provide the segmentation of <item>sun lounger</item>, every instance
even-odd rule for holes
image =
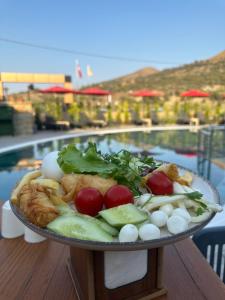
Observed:
[[[79,123],[81,127],[87,127],[85,126],[96,127],[103,127],[107,126],[107,123],[103,120],[93,119],[93,120],[89,118],[87,114],[83,112],[81,113],[80,114],[80,118]]]
[[[50,130],[69,130],[70,128],[70,123],[71,122],[62,120],[60,121],[56,121],[54,117],[48,116],[46,116],[46,118],[44,122],[44,125],[45,129]]]
[[[136,125],[140,125],[151,126],[152,124],[152,120],[149,118],[140,118],[140,116],[138,116],[138,114],[134,112],[132,112],[131,115],[131,122]]]

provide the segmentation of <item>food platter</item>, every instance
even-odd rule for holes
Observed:
[[[23,214],[17,206],[10,202],[12,210],[16,216],[20,219],[23,224],[35,232],[45,237],[50,239],[70,246],[89,250],[106,251],[132,251],[136,250],[157,248],[160,247],[177,242],[188,237],[192,235],[201,229],[214,217],[215,213],[212,213],[210,217],[204,221],[200,223],[195,224],[191,224],[187,230],[182,232],[178,234],[173,235],[166,233],[162,234],[161,238],[147,241],[143,241],[139,240],[135,242],[103,242],[84,240],[66,237],[55,233],[47,229],[39,227],[31,223],[25,218]],[[204,197],[208,202],[219,204],[219,196],[217,192],[211,184],[206,180],[196,174],[192,173],[193,178],[192,187],[202,193]],[[181,174],[187,170],[179,166],[179,171]]]

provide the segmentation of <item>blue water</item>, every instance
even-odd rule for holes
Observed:
[[[79,144],[79,147],[84,147],[89,140],[96,142],[100,150],[105,153],[116,152],[122,149],[126,149],[132,152],[138,153],[144,151],[144,154],[152,155],[155,159],[176,163],[193,171],[197,172],[197,158],[195,154],[197,143],[197,134],[192,132],[186,131],[172,130],[170,131],[153,131],[149,133],[143,132],[133,132],[102,135],[97,135],[88,137],[84,137],[65,139],[40,144],[13,151],[8,152],[4,154],[0,154],[0,199],[5,200],[9,199],[11,191],[16,184],[27,171],[33,169],[38,166],[43,158],[48,152],[61,149],[65,144],[72,143]],[[225,190],[225,186],[223,184],[225,176],[225,171],[215,165],[212,165],[211,182],[218,188],[222,198]]]

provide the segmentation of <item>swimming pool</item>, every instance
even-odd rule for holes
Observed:
[[[84,147],[90,140],[96,142],[100,150],[105,153],[117,151],[124,149],[137,153],[141,153],[145,155],[150,155],[157,159],[176,163],[193,171],[197,172],[197,158],[196,154],[197,148],[197,134],[188,130],[156,130],[147,132],[140,131],[122,132],[106,134],[100,132],[89,135],[87,134],[77,137],[62,138],[43,142],[5,152],[0,154],[0,199],[5,200],[9,199],[10,194],[17,181],[29,170],[39,167],[43,158],[48,152],[61,149],[65,144],[72,143],[79,144],[79,147]],[[225,176],[224,170],[213,164],[211,175],[211,180],[214,185],[219,187]],[[219,189],[220,195],[224,194],[224,190]]]

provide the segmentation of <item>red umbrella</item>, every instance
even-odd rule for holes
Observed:
[[[130,94],[133,96],[136,97],[158,97],[163,95],[163,93],[159,91],[155,90],[149,90],[146,89],[142,90],[136,91]]]
[[[71,89],[69,89],[59,86],[54,86],[52,87],[40,90],[39,91],[39,92],[44,93],[60,94],[72,93],[76,93],[76,91]]]
[[[180,94],[182,95],[179,96],[184,97],[209,97],[209,93],[204,92],[199,90],[190,90],[186,91]]]
[[[90,88],[84,89],[79,91],[80,94],[87,95],[100,96],[111,95],[111,92],[110,91],[101,89],[97,87],[92,87],[94,88]]]

